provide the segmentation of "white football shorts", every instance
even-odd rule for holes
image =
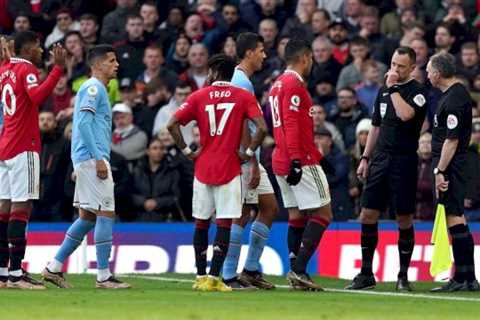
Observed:
[[[242,181],[242,187],[245,191],[244,204],[258,204],[258,195],[270,194],[274,194],[274,191],[265,169],[260,163],[259,166],[260,176],[260,180],[259,184],[256,189],[251,189],[247,186],[250,181],[251,177],[251,166],[250,162],[241,165],[242,173],[241,177]]]
[[[8,160],[2,161],[0,159],[0,199],[7,200],[14,202],[23,202],[29,200],[34,200],[39,199],[40,179],[40,162],[38,153],[30,151],[25,151]]]

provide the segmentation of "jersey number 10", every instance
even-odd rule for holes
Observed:
[[[224,128],[229,117],[234,107],[235,103],[220,103],[216,105],[210,104],[205,106],[205,110],[208,114],[210,130],[210,135],[213,136],[218,135],[222,135]],[[217,129],[216,114],[216,110],[225,110],[221,118]]]
[[[1,94],[1,104],[3,107],[3,114],[11,116],[15,113],[16,109],[16,98],[13,89],[11,85],[7,83],[3,87]],[[8,106],[7,101],[7,94],[10,98],[10,106]]]

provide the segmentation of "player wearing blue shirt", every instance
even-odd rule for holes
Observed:
[[[76,181],[74,201],[74,205],[79,208],[79,217],[70,227],[60,248],[55,257],[42,272],[43,279],[63,288],[71,288],[70,284],[66,282],[62,272],[64,262],[80,244],[87,233],[94,228],[94,238],[96,247],[97,263],[97,288],[114,289],[130,288],[129,284],[117,280],[110,272],[108,263],[112,245],[112,232],[115,215],[114,210],[114,186],[109,161],[110,153],[112,113],[106,89],[107,82],[116,76],[118,65],[113,47],[108,45],[98,45],[90,50],[88,57],[88,62],[92,70],[92,77],[81,86],[76,98],[74,109],[71,156],[75,171]]]
[[[241,218],[233,220],[228,252],[223,269],[223,280],[234,290],[245,290],[258,288],[265,289],[273,289],[275,285],[265,280],[262,274],[259,261],[269,235],[271,225],[278,211],[278,207],[272,186],[265,170],[259,162],[259,152],[251,161],[242,165],[242,183],[247,191],[246,194]],[[263,62],[266,57],[264,50],[263,38],[257,34],[247,32],[239,35],[236,42],[238,56],[241,60],[235,71],[231,81],[233,85],[240,87],[254,94],[254,87],[249,78],[253,73],[262,69]],[[249,240],[249,246],[246,262],[242,273],[238,276],[236,272],[240,255],[243,232],[244,227],[249,221],[251,205],[257,205],[261,209],[252,225]],[[249,133],[242,140],[248,141],[255,133],[255,127],[248,123]]]

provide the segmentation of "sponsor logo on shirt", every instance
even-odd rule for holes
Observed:
[[[380,114],[383,119],[386,113],[387,107],[387,103],[380,103]]]

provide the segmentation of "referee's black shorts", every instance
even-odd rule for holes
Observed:
[[[464,213],[464,203],[466,192],[466,174],[465,170],[466,166],[466,155],[455,155],[451,161],[446,171],[446,178],[449,182],[448,189],[441,197],[441,201],[444,205],[446,214],[454,216],[462,216]],[[432,168],[437,167],[440,158],[434,157],[432,163]],[[433,179],[434,183],[433,187],[435,191],[435,179]]]
[[[417,154],[401,155],[396,155],[383,152],[375,152],[369,163],[369,171],[363,192],[361,204],[363,208],[378,210],[384,213],[388,206],[391,212],[397,215],[405,215],[414,214],[416,209],[416,195],[418,175],[418,158]]]

